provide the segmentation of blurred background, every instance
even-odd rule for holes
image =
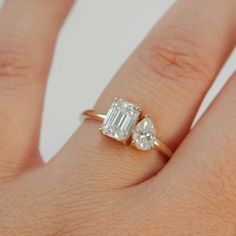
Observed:
[[[46,161],[50,159],[64,144],[71,135],[78,127],[81,121],[80,114],[85,108],[91,108],[106,85],[128,56],[137,46],[157,21],[175,1],[173,0],[137,0],[81,0],[76,2],[74,8],[68,17],[59,37],[51,70],[49,77],[48,86],[46,95],[42,126],[41,141],[40,145],[42,154]],[[236,61],[236,53],[233,53],[221,72],[201,107],[197,118],[201,115],[235,69]],[[4,0],[0,0],[1,5]]]

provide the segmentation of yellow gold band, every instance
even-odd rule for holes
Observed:
[[[156,137],[154,143],[155,146],[158,151],[167,157],[170,158],[173,154],[172,150],[164,143]],[[87,117],[98,121],[102,121],[103,122],[105,120],[106,116],[105,114],[97,112],[96,110],[87,110],[83,112],[83,115]]]

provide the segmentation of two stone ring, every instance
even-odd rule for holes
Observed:
[[[106,114],[102,114],[94,110],[87,110],[83,112],[86,117],[102,121],[103,123],[100,129],[101,133],[126,145],[131,145],[135,147],[139,150],[146,151],[155,148],[161,153],[170,158],[173,153],[171,149],[165,144],[157,138],[155,129],[152,121],[150,116],[146,115],[142,117],[142,112],[140,108],[136,105],[117,97]]]

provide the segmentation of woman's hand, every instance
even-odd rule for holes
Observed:
[[[232,236],[236,234],[236,99],[235,95],[236,83],[236,75],[231,79],[194,129],[190,131],[190,127],[199,106],[214,79],[223,65],[236,42],[236,2],[232,0],[180,0],[155,27],[116,75],[103,94],[96,105],[97,110],[106,111],[114,97],[121,97],[134,102],[149,112],[158,128],[158,136],[176,151],[167,165],[166,159],[155,151],[143,152],[124,146],[100,135],[97,130],[100,125],[93,121],[86,121],[50,163],[44,166],[41,162],[38,147],[41,113],[47,75],[57,33],[72,4],[72,0],[7,0],[0,14],[0,182],[0,235],[9,236],[44,235],[100,235],[105,236],[146,235],[159,235],[172,236],[195,235]]]

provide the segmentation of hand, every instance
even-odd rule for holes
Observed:
[[[115,76],[96,104],[96,109],[106,112],[115,96],[135,102],[149,112],[158,128],[158,136],[176,152],[168,163],[166,159],[155,151],[141,152],[113,141],[99,134],[97,130],[100,124],[93,121],[86,121],[73,136],[52,161],[45,165],[40,160],[38,144],[42,106],[46,79],[57,33],[73,1],[69,0],[8,0],[1,11],[0,20],[0,182],[0,235],[9,236],[44,235],[97,235],[108,236],[155,235],[176,236],[191,235],[233,236],[236,232],[236,119],[236,102],[235,98],[236,76],[234,75],[194,129],[190,131],[190,127],[199,106],[214,79],[232,50],[236,40],[236,3],[232,0],[204,0],[179,0],[155,27]]]

